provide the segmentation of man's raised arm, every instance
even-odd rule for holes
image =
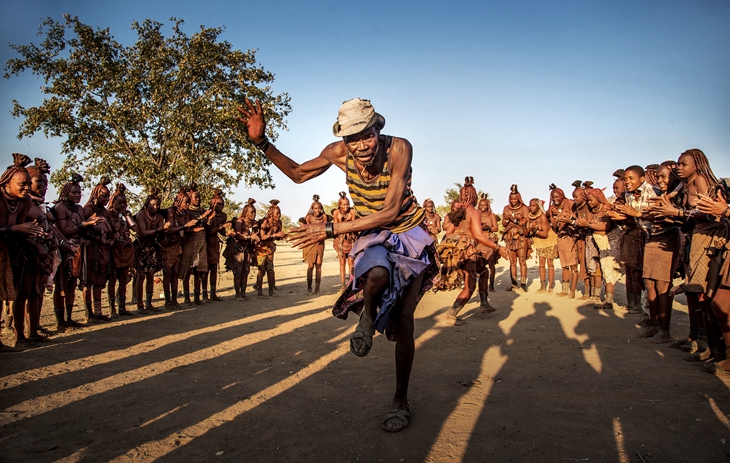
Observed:
[[[260,102],[256,99],[255,106],[247,99],[248,111],[239,106],[238,110],[243,116],[235,119],[246,125],[249,136],[257,148],[263,151],[273,164],[293,181],[299,184],[318,176],[325,172],[333,163],[338,164],[339,167],[344,168],[344,164],[340,167],[338,160],[344,153],[345,148],[343,142],[335,142],[325,147],[318,157],[300,164],[283,154],[266,138],[265,133],[266,124]]]

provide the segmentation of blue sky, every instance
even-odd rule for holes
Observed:
[[[6,44],[40,42],[35,34],[42,18],[73,14],[86,23],[106,28],[122,43],[131,44],[135,38],[130,24],[148,18],[167,23],[170,16],[185,19],[184,29],[191,34],[201,25],[227,27],[223,37],[239,49],[258,49],[258,61],[276,76],[273,91],[289,93],[293,110],[276,146],[298,162],[315,156],[334,139],[330,129],[342,101],[355,97],[369,98],[387,121],[384,133],[408,138],[414,148],[413,190],[421,202],[429,196],[441,205],[445,189],[469,176],[495,199],[493,208],[500,211],[507,202],[510,184],[517,183],[524,199],[548,197],[547,185],[554,182],[569,193],[574,179],[591,180],[599,187],[611,187],[613,170],[633,164],[645,165],[675,158],[685,149],[700,148],[706,153],[717,176],[730,176],[730,2],[722,1],[498,2],[319,2],[207,2],[2,1],[0,20],[0,59],[3,64],[14,54]],[[40,81],[29,74],[0,81],[0,153],[8,165],[12,151],[47,158],[53,167],[61,164],[57,139],[46,140],[42,134],[17,141],[18,121],[9,116],[13,97],[27,107],[41,102]],[[315,193],[328,203],[344,188],[344,173],[333,168],[318,179],[296,186],[272,167],[277,189],[262,191],[237,188],[235,198],[280,199],[283,212],[293,218],[304,215]]]

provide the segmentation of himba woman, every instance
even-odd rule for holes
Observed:
[[[220,301],[222,300],[217,294],[217,278],[220,259],[220,243],[219,234],[225,230],[227,222],[227,214],[223,212],[224,204],[223,194],[222,190],[216,188],[210,203],[211,214],[208,218],[208,224],[206,228],[206,252],[210,285],[210,301]],[[208,299],[207,286],[204,275],[203,282],[203,298]]]
[[[429,234],[434,240],[434,242],[438,242],[438,235],[441,231],[441,218],[435,210],[435,203],[429,198],[424,201],[423,206],[425,213],[425,219],[424,224]]]
[[[163,289],[165,300],[165,308],[169,310],[177,310],[181,308],[177,300],[179,279],[181,271],[180,261],[182,254],[182,241],[186,227],[191,228],[197,224],[197,220],[189,218],[188,210],[190,203],[187,188],[180,188],[171,206],[166,210],[166,229],[163,237],[160,241],[160,246],[163,275]]]
[[[93,226],[85,228],[83,236],[84,244],[82,257],[84,261],[80,283],[83,288],[83,294],[85,302],[88,322],[96,322],[109,321],[110,318],[102,314],[102,290],[107,287],[110,271],[111,246],[113,242],[113,230],[108,220],[109,213],[106,208],[110,195],[107,185],[112,181],[105,176],[100,181],[94,188],[83,210],[85,219],[100,218]]]
[[[612,183],[613,199],[612,204],[615,204],[617,202],[621,204],[626,202],[624,196],[626,189],[623,179],[625,173],[624,169],[617,169],[612,175],[617,179]]]
[[[246,288],[251,265],[255,251],[255,245],[259,239],[259,227],[256,218],[255,200],[249,198],[238,218],[234,218],[232,223],[226,234],[227,238],[227,243],[223,254],[226,268],[232,270],[234,277],[235,300],[246,300]]]
[[[274,254],[276,249],[276,245],[275,241],[284,238],[283,226],[281,220],[281,212],[279,206],[279,200],[273,199],[267,212],[259,223],[259,234],[260,240],[257,244],[256,249],[256,264],[258,268],[257,285],[258,297],[264,297],[263,290],[263,278],[266,274],[268,287],[268,296],[274,297],[275,282],[274,263]]]
[[[461,256],[459,266],[464,272],[465,279],[464,288],[457,297],[451,308],[447,313],[447,319],[458,326],[464,323],[457,315],[468,301],[476,288],[477,275],[483,273],[485,262],[477,248],[478,243],[502,254],[507,257],[508,251],[489,239],[482,231],[481,214],[475,207],[477,203],[477,192],[473,185],[473,178],[468,177],[460,191],[459,206],[456,211],[449,213],[450,222],[455,225],[454,235],[458,237],[456,248]],[[485,313],[490,313],[497,310],[483,299],[480,303],[480,312]]]
[[[31,179],[26,167],[31,161],[30,157],[14,152],[13,157],[14,162],[0,177],[0,193],[2,197],[0,204],[0,248],[0,278],[0,295],[3,301],[13,301],[13,308],[16,346],[33,345],[24,334],[25,302],[27,298],[26,291],[20,287],[26,261],[22,251],[27,248],[20,245],[28,240],[45,236],[43,229],[34,221],[25,221],[32,207],[32,201],[30,197],[30,189]],[[1,343],[2,350],[7,350]]]
[[[708,372],[725,376],[730,373],[730,270],[730,241],[726,240],[724,249],[712,250],[719,253],[723,258],[722,266],[719,272],[719,286],[711,302],[713,311],[717,319],[725,345],[725,359],[721,361],[718,355],[718,362],[704,364],[703,368]],[[730,208],[727,201],[730,196],[730,188],[725,178],[722,188],[716,188],[717,195],[713,198],[701,194],[697,207],[700,212],[709,216],[713,216],[730,226]]]
[[[111,194],[107,208],[109,212],[109,222],[114,232],[114,241],[111,251],[111,268],[107,291],[112,317],[123,316],[134,316],[131,312],[126,310],[126,298],[127,286],[131,279],[131,272],[135,262],[135,252],[130,231],[138,232],[137,225],[128,209],[128,204],[126,196],[126,186],[122,183],[117,183],[115,189]]]
[[[180,262],[180,278],[183,282],[184,303],[190,303],[190,276],[194,277],[194,302],[197,306],[207,301],[207,297],[201,300],[200,295],[202,282],[207,272],[207,256],[205,227],[208,217],[214,212],[210,209],[204,211],[201,207],[201,199],[197,183],[193,181],[188,188],[190,203],[188,211],[189,220],[197,220],[197,225],[186,230],[182,245],[182,256]]]
[[[727,222],[713,215],[709,215],[699,210],[698,205],[701,197],[716,198],[719,181],[715,176],[704,153],[698,149],[690,149],[681,154],[677,162],[677,173],[684,183],[683,191],[684,195],[681,207],[677,208],[667,201],[662,201],[652,207],[652,211],[666,217],[675,217],[685,222],[685,230],[689,233],[690,245],[689,255],[685,267],[685,281],[684,286],[689,312],[695,316],[699,315],[698,325],[703,325],[707,336],[708,348],[699,347],[699,351],[691,355],[688,360],[706,360],[714,356],[717,362],[725,358],[725,348],[717,343],[721,335],[715,314],[711,307],[711,301],[719,284],[719,267],[721,263],[720,252],[724,247],[727,240],[728,228]],[[720,317],[725,318],[724,311]],[[700,332],[698,340],[703,336]]]
[[[447,291],[461,287],[464,281],[464,271],[460,268],[461,258],[461,252],[458,247],[460,239],[459,235],[455,234],[456,228],[449,215],[457,214],[462,204],[458,201],[452,201],[450,208],[450,213],[444,216],[443,225],[444,236],[436,248],[437,255],[437,259],[440,264],[439,271],[439,275],[434,282],[434,291]],[[457,219],[464,214],[458,214]]]
[[[527,234],[532,240],[538,259],[540,286],[538,293],[553,292],[555,277],[554,260],[558,257],[557,244],[557,235],[552,228],[543,207],[543,201],[537,198],[532,198],[529,203],[528,207],[529,211],[527,229]]]
[[[579,300],[589,300],[589,303],[600,302],[601,282],[601,270],[598,257],[598,251],[592,236],[593,232],[588,227],[579,225],[579,223],[586,223],[591,220],[587,199],[586,188],[592,187],[592,181],[584,182],[577,180],[571,185],[575,187],[572,194],[574,203],[573,210],[573,218],[577,233],[576,240],[576,253],[578,258],[579,272],[579,279],[583,282],[584,286],[583,295]]]
[[[65,185],[61,188],[58,199],[53,208],[57,228],[65,236],[67,241],[73,244],[73,250],[61,248],[62,262],[56,273],[53,298],[54,306],[54,312],[59,316],[65,307],[66,317],[62,325],[57,326],[57,330],[70,330],[84,326],[72,320],[72,316],[77,279],[82,273],[82,247],[83,235],[86,228],[95,226],[100,218],[94,215],[84,220],[84,209],[78,204],[81,200],[82,194],[80,183],[84,179],[79,175],[73,173]]]
[[[162,259],[160,253],[159,241],[162,237],[167,226],[163,217],[159,212],[161,201],[156,188],[152,188],[143,205],[142,209],[134,216],[138,227],[137,239],[135,243],[135,269],[136,273],[135,288],[138,313],[145,314],[151,311],[160,311],[152,303],[154,284],[154,276],[162,267]]]
[[[477,269],[478,273],[478,291],[480,299],[480,309],[484,312],[489,312],[492,308],[488,301],[489,290],[494,290],[495,270],[496,263],[500,256],[499,252],[494,252],[494,249],[478,242],[477,247],[479,254]],[[492,213],[489,200],[487,198],[487,194],[482,194],[477,204],[477,209],[480,213],[481,217],[480,223],[483,234],[491,241],[495,243],[499,243],[498,231],[498,219],[496,215]]]
[[[593,281],[595,309],[614,309],[613,299],[615,284],[623,275],[620,258],[621,229],[614,224],[610,216],[613,206],[607,199],[601,189],[593,188],[589,185],[585,190],[587,204],[591,214],[588,219],[577,219],[576,225],[589,229],[597,250],[600,263],[600,275],[605,283],[605,299],[602,303],[600,299],[601,283]]]
[[[553,184],[549,186],[550,191],[551,203],[547,213],[551,226],[558,236],[558,254],[562,270],[561,280],[562,286],[562,291],[555,296],[562,297],[568,296],[574,298],[578,280],[578,270],[577,272],[578,259],[576,249],[576,237],[577,233],[573,217],[573,201],[566,198],[564,191]]]
[[[342,289],[344,290],[347,282],[351,281],[353,277],[354,258],[349,255],[354,242],[357,237],[355,233],[346,233],[337,236],[334,240],[334,248],[337,252],[340,266],[340,280]],[[339,223],[355,220],[356,216],[354,209],[352,209],[346,192],[343,191],[339,193],[338,208],[333,211],[333,223]],[[345,273],[349,268],[349,273],[346,279]],[[427,220],[428,222],[428,212],[426,212]],[[439,232],[440,230],[440,217],[439,219]]]
[[[48,182],[46,174],[50,173],[50,167],[45,160],[35,158],[35,164],[26,168],[31,179],[29,195],[33,204],[26,218],[26,222],[33,222],[41,227],[44,233],[32,238],[26,238],[20,245],[22,249],[20,254],[23,266],[19,288],[19,293],[15,306],[17,313],[14,317],[16,331],[23,332],[24,313],[27,314],[29,324],[28,337],[29,342],[46,341],[40,334],[51,335],[48,331],[43,329],[40,325],[40,318],[44,291],[46,287],[52,288],[52,275],[60,260],[57,248],[61,240],[65,240],[52,223],[54,220],[45,207],[45,198]]]
[[[313,270],[316,270],[315,294],[319,294],[321,280],[323,253],[324,255],[325,239],[304,248],[303,253],[304,258],[307,263],[307,294],[312,294],[312,290]],[[310,212],[306,217],[306,224],[323,224],[331,221],[329,216],[324,213],[324,209],[322,205],[319,201],[319,195],[313,195],[313,202],[310,207]]]
[[[508,291],[517,288],[517,267],[518,261],[520,268],[520,286],[523,291],[527,291],[527,260],[529,256],[530,248],[530,241],[526,235],[526,228],[529,212],[520,195],[517,185],[514,184],[510,187],[509,204],[503,208],[502,224],[504,228],[503,235],[503,239],[505,243],[505,247],[509,252],[510,268],[511,286],[507,288]]]

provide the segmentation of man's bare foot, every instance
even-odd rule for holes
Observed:
[[[655,335],[645,340],[645,343],[652,344],[658,344],[671,342],[672,338],[668,329],[660,329]]]
[[[650,326],[645,327],[634,337],[639,338],[648,338],[652,337],[658,333],[659,331],[659,327],[654,325],[650,325]]]
[[[404,429],[409,425],[410,417],[410,412],[408,406],[404,409],[400,408],[393,408],[385,417],[381,425],[382,429],[388,432],[398,432]]]

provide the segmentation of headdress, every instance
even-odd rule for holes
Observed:
[[[645,167],[645,181],[653,186],[658,187],[658,181],[656,175],[656,171],[660,165],[656,164],[650,164]]]
[[[479,198],[479,200],[478,202],[484,201],[487,203],[488,207],[491,207],[491,203],[489,199],[488,198],[488,194],[486,193],[482,193]]]
[[[107,205],[107,209],[111,209],[116,198],[119,197],[126,199],[126,186],[121,182],[116,184],[115,190],[111,193],[109,201]]]
[[[604,194],[602,189],[596,188],[586,188],[585,191],[586,195],[591,195],[595,197],[598,201],[604,205],[604,207],[613,208],[612,204],[608,201]]]
[[[513,183],[510,187],[510,196],[515,195],[517,196],[519,201],[521,205],[524,205],[524,202],[518,190],[518,185]]]
[[[5,186],[16,173],[23,172],[27,172],[26,166],[31,163],[31,159],[26,155],[19,153],[13,153],[13,165],[9,166],[7,170],[0,176],[0,186]]]
[[[620,180],[622,180],[624,176],[625,172],[625,170],[623,169],[618,169],[611,175],[613,176]]]
[[[256,200],[252,198],[249,198],[243,208],[239,216],[239,218],[244,218],[247,211],[247,210],[252,209],[253,209],[255,213],[255,208],[254,204],[256,203]]]
[[[574,188],[573,195],[575,196],[577,192],[577,196],[581,197],[582,196],[584,200],[586,199],[584,182],[580,180],[576,180],[571,184]]]
[[[376,113],[370,101],[357,98],[343,102],[338,112],[337,120],[333,126],[333,134],[337,137],[344,137],[359,133],[373,126],[381,130],[385,124],[385,118],[381,115]]]
[[[280,201],[277,199],[271,199],[269,203],[270,205],[263,219],[262,220],[267,218],[271,215],[274,210],[276,210],[280,212],[280,209],[278,205]]]
[[[565,198],[565,194],[563,190],[562,189],[557,187],[554,183],[549,184],[549,189],[551,193],[551,199],[552,197],[552,193],[554,192],[558,194],[561,199]]]
[[[84,180],[82,176],[76,173],[72,173],[68,180],[61,189],[59,193],[59,197],[57,201],[58,202],[68,201],[68,195],[70,191],[73,186],[80,186],[80,182]]]
[[[40,175],[44,176],[50,173],[51,169],[49,164],[43,159],[39,158],[35,158],[35,164],[26,168],[31,178],[36,177]]]
[[[473,185],[474,181],[473,177],[467,176],[465,179],[463,187],[460,190],[460,202],[473,206],[477,206],[477,191]]]
[[[111,184],[111,180],[106,176],[102,176],[99,182],[94,188],[86,204],[87,205],[94,205],[104,189],[108,190],[107,185]]]
[[[185,187],[181,187],[176,195],[176,196],[173,202],[173,206],[176,208],[180,208],[184,201],[187,199],[189,200],[189,196],[188,192],[189,190]]]
[[[142,207],[143,210],[147,208],[148,207],[151,200],[158,199],[159,201],[159,191],[157,187],[151,187]]]
[[[224,202],[223,196],[223,192],[220,188],[215,188],[214,191],[213,195],[211,199],[211,208],[213,204],[213,201],[218,200],[220,200],[223,204]]]

